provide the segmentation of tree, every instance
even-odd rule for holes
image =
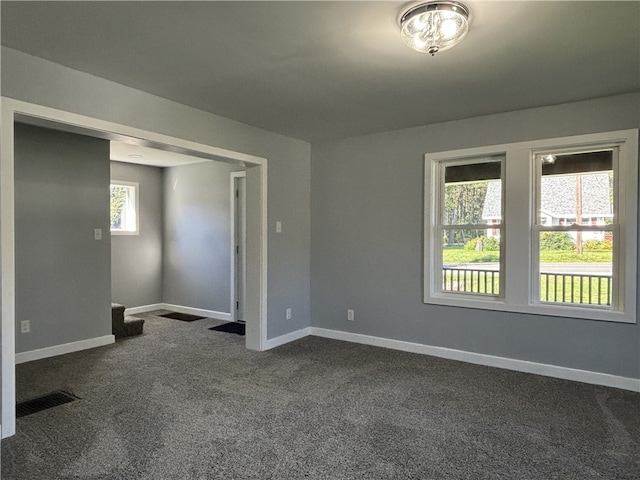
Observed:
[[[127,188],[115,185],[111,185],[110,190],[110,223],[111,229],[116,229],[122,227],[123,212],[127,199]]]
[[[487,181],[476,181],[474,182],[468,182],[450,183],[445,185],[444,214],[444,224],[459,225],[479,224],[483,223],[482,214],[488,183]],[[473,231],[465,230],[451,230],[448,235],[448,243],[466,243],[469,239],[478,237],[484,233],[484,230],[477,230]]]

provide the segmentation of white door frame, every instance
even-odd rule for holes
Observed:
[[[246,200],[245,196],[246,188],[246,183],[243,191],[242,212],[238,212],[238,202],[237,195],[239,179],[246,179],[246,171],[239,171],[230,173],[230,203],[231,207],[230,220],[230,236],[231,250],[230,260],[231,264],[230,269],[231,290],[230,293],[230,309],[232,322],[239,320],[238,315],[238,311],[245,311],[246,288],[242,289],[242,292],[238,292],[237,286],[238,264],[238,257],[242,258],[246,263],[246,226],[238,233],[237,228],[238,215],[246,222]],[[237,303],[240,297],[242,301],[242,309],[238,309]],[[243,273],[243,280],[246,279],[246,268]],[[236,251],[239,246],[240,252]],[[244,317],[239,319],[244,321]],[[242,237],[238,238],[239,234]]]
[[[250,172],[252,181],[247,183],[247,197],[253,199],[248,206],[247,227],[252,232],[252,248],[247,250],[247,274],[246,279],[247,287],[256,296],[247,305],[246,315],[251,324],[251,328],[247,328],[246,345],[248,349],[261,350],[266,348],[267,326],[267,159],[136,128],[9,98],[1,97],[0,160],[0,314],[2,392],[2,421],[0,427],[2,439],[15,434],[15,226],[14,183],[14,121],[18,115],[56,123],[80,130],[88,130],[104,134],[106,138],[121,138],[133,139],[141,143],[148,142],[198,153],[206,158],[242,165]]]

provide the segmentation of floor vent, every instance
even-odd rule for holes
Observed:
[[[16,417],[19,418],[60,405],[78,400],[79,398],[73,395],[63,391],[56,391],[49,394],[33,399],[18,403],[16,406]]]

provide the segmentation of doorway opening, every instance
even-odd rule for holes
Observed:
[[[241,172],[244,180],[243,165],[194,157],[120,142],[110,141],[110,171],[112,184],[134,185],[136,192],[136,209],[134,214],[141,228],[125,233],[113,230],[113,225],[126,204],[122,196],[111,196],[111,276],[112,302],[126,306],[128,316],[160,309],[230,322],[234,320],[233,309],[229,299],[233,290],[232,273],[229,266],[233,256],[233,228],[237,225],[244,228],[244,220],[239,224],[231,222],[235,203],[244,200],[231,195],[233,187],[229,182],[230,173]]]
[[[231,303],[230,310],[232,313],[232,320],[238,322],[245,322],[246,277],[246,183],[246,172],[231,172],[231,179],[231,251]]]
[[[245,211],[245,238],[244,305],[243,314],[246,325],[246,348],[254,350],[265,350],[267,334],[267,159],[173,137],[3,97],[2,106],[0,177],[0,232],[1,286],[2,388],[2,420],[1,429],[3,438],[15,434],[15,254],[14,151],[14,121],[106,139],[150,147],[197,157],[240,165],[245,169],[244,187],[246,192]]]

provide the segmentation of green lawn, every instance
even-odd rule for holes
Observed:
[[[461,247],[443,247],[443,263],[468,263],[491,262],[499,262],[499,251],[483,251],[479,252],[474,250],[468,250]]]
[[[542,275],[540,287],[541,301],[607,305],[610,301],[610,284],[606,279],[590,278],[586,277],[582,278],[566,275],[557,277]],[[455,270],[445,270],[443,279],[444,283],[443,287],[445,291],[454,291],[499,295],[499,273],[470,272],[462,273]],[[552,251],[541,251],[540,258],[541,263],[595,263],[612,261],[612,251],[599,251],[585,252],[580,255],[573,251]],[[494,262],[499,262],[499,252],[486,251],[480,252],[465,249],[461,247],[444,247],[443,252],[443,264],[449,264]]]
[[[599,305],[606,305],[610,304],[610,283],[605,278],[587,277],[580,277],[564,276],[556,280],[553,276],[548,277],[543,275],[541,279],[540,292],[540,301],[558,302],[562,302],[563,298],[566,302]]]
[[[606,262],[610,263],[612,260],[612,251],[589,251],[579,254],[574,251],[561,251],[549,250],[549,251],[540,251],[540,259],[542,263],[565,262],[575,263],[579,262],[594,263]]]
[[[554,263],[558,262],[577,263],[582,262],[589,263],[612,262],[612,251],[598,251],[584,252],[581,255],[574,251],[568,251],[548,250],[540,252],[540,261],[544,263]],[[493,262],[499,262],[499,251],[484,251],[478,252],[474,250],[467,250],[460,246],[453,247],[444,247],[443,252],[443,263],[470,263]]]
[[[610,303],[610,283],[605,278],[587,277],[578,277],[567,275],[558,277],[542,275],[540,281],[540,300],[544,302],[588,304],[595,305],[606,305]],[[443,289],[450,292],[460,292],[498,295],[500,290],[499,279],[499,272],[465,271],[453,270],[444,270]]]

